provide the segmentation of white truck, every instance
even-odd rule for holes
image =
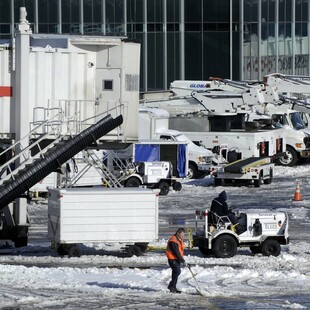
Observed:
[[[237,252],[237,247],[249,247],[253,254],[261,253],[266,256],[278,256],[281,251],[281,245],[285,245],[289,244],[288,221],[288,215],[284,212],[269,211],[240,213],[238,218],[238,224],[232,225],[227,216],[220,216],[208,210],[196,210],[196,228],[193,237],[193,246],[198,247],[201,253],[205,255],[212,254],[219,258],[224,258],[233,257]],[[236,225],[240,226],[237,231]]]
[[[139,108],[139,141],[154,141],[159,140],[181,142],[187,143],[188,147],[188,172],[187,177],[191,179],[200,178],[205,176],[210,173],[210,167],[215,155],[209,150],[195,144],[185,135],[178,131],[174,130],[168,129],[169,123],[169,114],[166,110],[155,108]]]
[[[59,255],[66,255],[79,257],[82,254],[78,244],[100,242],[105,243],[118,243],[125,244],[127,252],[129,256],[135,255],[137,256],[146,251],[148,243],[158,240],[158,192],[149,189],[139,188],[65,188],[61,189],[49,189],[48,206],[48,235],[51,239]]]
[[[216,166],[212,172],[214,176],[214,180],[215,186],[222,185],[223,180],[227,185],[231,183],[238,184],[243,183],[252,184],[253,182],[254,187],[260,187],[262,183],[267,184],[271,184],[273,177],[274,165],[271,161],[269,157],[262,158],[254,157],[250,157],[245,159],[240,160],[217,167]]]
[[[243,106],[234,101],[235,107],[240,111],[247,113],[247,120],[252,121],[265,122],[266,117],[277,120],[279,125],[283,128],[286,143],[284,156],[278,156],[277,163],[284,166],[293,166],[297,163],[299,159],[310,157],[310,143],[309,139],[310,131],[306,127],[301,117],[309,123],[309,114],[305,113],[300,115],[296,110],[306,112],[305,105],[289,105],[285,104],[280,100],[281,94],[292,91],[293,94],[309,91],[309,77],[306,83],[301,77],[295,77],[289,78],[279,74],[273,74],[264,77],[263,82],[241,82],[224,79],[211,79],[208,81],[175,81],[171,83],[171,90],[177,94],[186,94],[199,90],[222,90],[242,94],[243,99]]]
[[[203,94],[193,93],[189,97],[159,100],[144,102],[145,107],[149,107],[165,109],[169,112],[169,128],[182,132],[192,141],[198,145],[202,145],[211,150],[215,147],[226,145],[233,156],[237,153],[235,160],[250,157],[275,157],[283,155],[286,143],[283,129],[267,129],[263,130],[255,127],[253,122],[245,122],[246,113],[237,113],[237,109],[234,105],[236,99],[241,97],[237,94],[228,94],[222,91],[216,93],[212,91],[207,98]]]

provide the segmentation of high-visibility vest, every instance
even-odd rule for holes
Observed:
[[[167,244],[166,253],[167,258],[173,260],[179,259],[172,253],[172,252],[169,245],[171,243],[169,242],[174,242],[178,244],[178,248],[179,252],[182,257],[184,256],[184,242],[180,241],[174,234],[169,240]]]

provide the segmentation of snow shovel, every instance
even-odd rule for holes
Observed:
[[[209,292],[206,291],[201,288],[195,276],[195,275],[191,269],[190,265],[187,265],[188,268],[196,284],[196,290],[201,296],[205,296],[206,297],[210,296]]]

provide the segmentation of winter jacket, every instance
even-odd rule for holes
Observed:
[[[226,202],[227,198],[227,196],[225,191],[222,191],[217,198],[213,199],[211,206],[210,211],[215,213],[219,216],[223,216],[228,214],[232,212],[228,209],[228,206]]]
[[[185,262],[184,257],[183,259],[184,253],[184,242],[179,239],[176,235],[173,235],[168,241],[166,251],[166,255],[169,261],[170,260],[178,260],[183,263]]]

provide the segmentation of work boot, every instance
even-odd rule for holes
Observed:
[[[171,293],[176,293],[180,294],[182,292],[175,287],[169,286],[168,285],[168,289],[169,289]]]

